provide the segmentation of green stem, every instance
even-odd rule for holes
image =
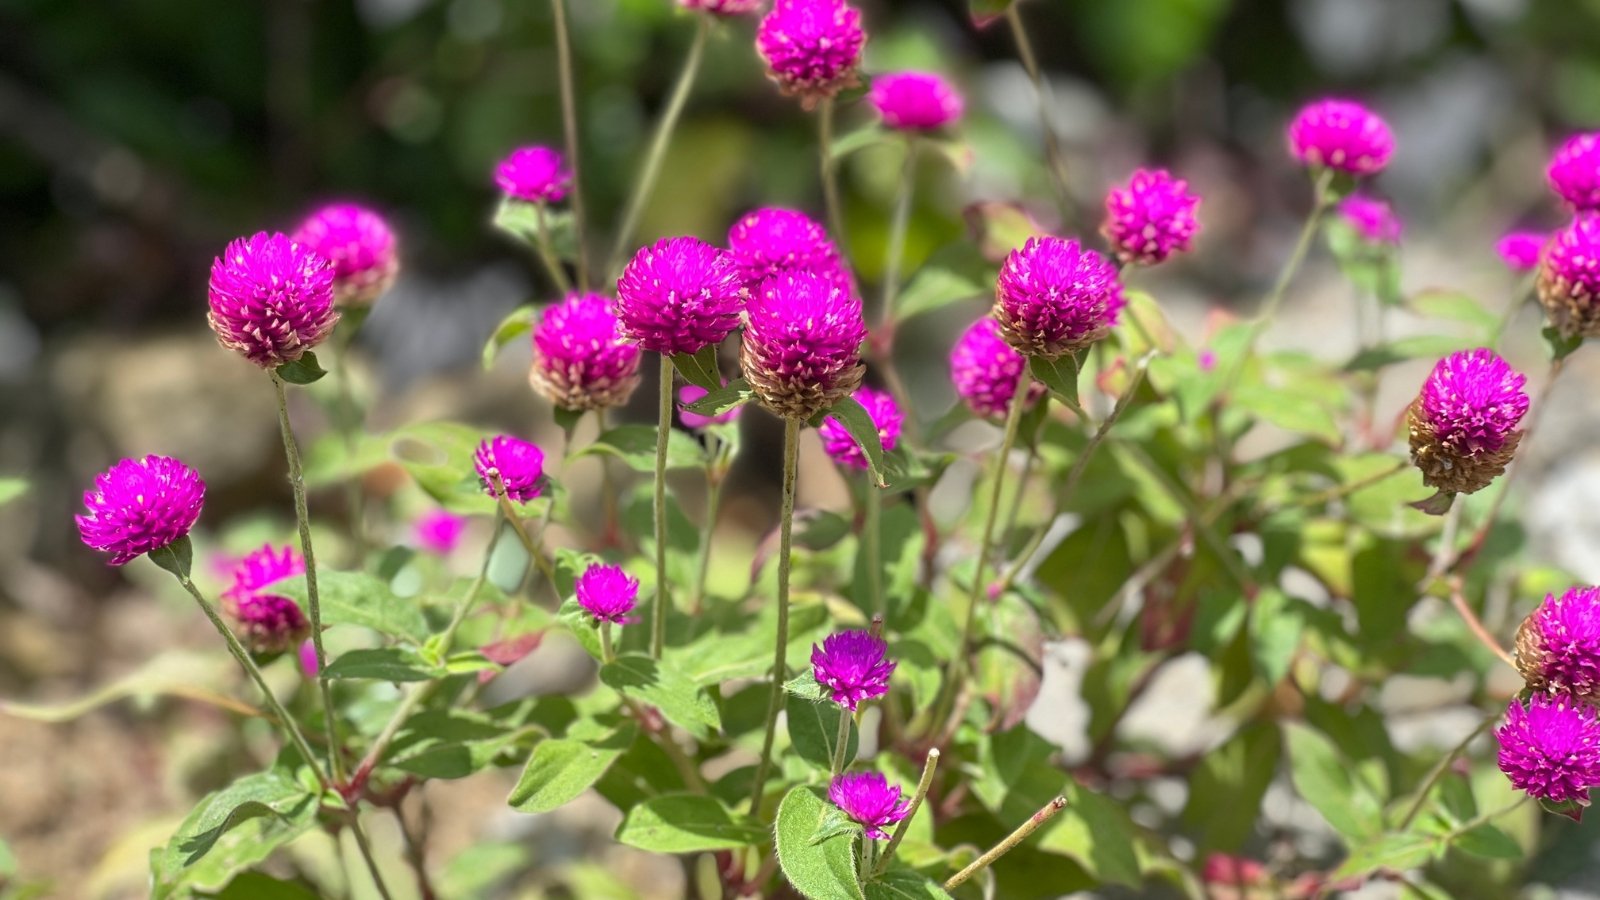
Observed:
[[[336,418],[347,458],[355,460],[361,426],[361,414],[355,400],[348,367],[347,357],[354,340],[353,334],[341,341],[337,331],[334,340],[327,342],[331,345],[334,380],[336,385],[338,414]],[[353,472],[344,482],[349,511],[352,542],[355,546],[355,564],[363,559],[368,548],[365,524],[364,505],[361,472]]]
[[[839,712],[839,725],[836,737],[836,744],[832,758],[831,773],[836,775],[844,771],[848,764],[846,759],[852,716],[846,708],[840,707]]]
[[[500,481],[498,474],[494,472],[493,476],[499,508],[506,522],[511,528],[533,563],[549,586],[557,608],[563,601],[553,565],[543,549],[542,542],[533,538],[521,521],[520,517],[508,498]],[[549,501],[553,505],[554,499]]]
[[[572,172],[572,206],[577,247],[578,284],[586,291],[590,285],[581,171],[580,165],[579,140],[574,83],[574,67],[566,11],[565,0],[551,0],[553,24],[557,44],[561,105],[567,162]]]
[[[596,458],[601,468],[601,486],[603,514],[602,546],[615,546],[619,541],[618,492],[609,459],[606,454],[597,454]],[[607,411],[604,407],[594,410],[597,426],[597,434],[604,435],[607,430]],[[571,438],[569,433],[566,452],[570,453]]]
[[[936,748],[932,748],[928,752],[920,779],[905,816],[901,820],[883,852],[874,872],[875,876],[883,874],[908,830],[911,823],[927,794],[936,770],[941,752]]]
[[[1536,274],[1530,273],[1520,283],[1512,300],[1491,334],[1488,344],[1489,348],[1498,348],[1505,333],[1516,316],[1527,302],[1535,296],[1536,280]]]
[[[1415,799],[1400,822],[1397,831],[1406,831],[1422,810],[1431,791],[1456,759],[1467,750],[1472,741],[1489,729],[1500,717],[1496,714],[1485,719],[1433,766],[1419,788]]]
[[[1006,17],[1021,61],[1035,88],[1038,115],[1046,152],[1048,168],[1061,210],[1064,214],[1071,209],[1071,198],[1066,176],[1065,159],[1049,111],[1049,94],[1030,39],[1020,13],[1020,4],[1012,3],[1007,6]]]
[[[373,856],[369,842],[359,822],[357,811],[352,810],[347,824],[354,838],[376,888],[382,900],[392,900],[392,896],[389,891]]]
[[[944,890],[950,891],[957,887],[1013,849],[1063,809],[1067,803],[1066,798],[1058,796],[1043,807],[1004,840],[944,883]]]
[[[670,600],[667,569],[667,516],[665,486],[667,454],[673,419],[673,391],[675,371],[670,358],[663,353],[660,358],[659,384],[658,427],[654,477],[653,507],[656,575],[656,593],[653,613],[652,636],[652,657],[659,660],[664,652],[667,611]]]
[[[602,650],[602,663],[606,664],[616,660],[612,638],[612,622],[604,619],[600,624],[599,631]]]
[[[549,230],[545,203],[535,203],[537,237],[536,244],[538,254],[554,285],[561,294],[565,295],[571,292],[571,283],[562,264],[555,254]]]
[[[706,469],[707,485],[705,516],[698,555],[691,607],[693,613],[698,614],[702,608],[708,576],[711,549],[718,517],[722,488],[727,473],[721,469],[726,465],[720,456],[726,451],[724,445],[716,436],[707,434],[709,461]]]
[[[820,173],[829,231],[837,245],[844,251],[846,245],[841,206],[833,157],[835,101],[830,97],[821,101],[818,114]]]
[[[799,433],[802,422],[788,417],[785,423],[778,573],[777,627],[771,690],[762,749],[752,790],[751,811],[753,815],[759,812],[766,775],[770,767],[778,712],[781,705],[787,672],[786,653],[788,638],[789,599],[791,566],[792,528],[797,477]]]
[[[907,138],[906,152],[886,246],[879,331],[884,340],[889,342],[882,350],[887,357],[891,349],[894,320],[894,308],[900,288],[900,275],[915,190],[915,172],[918,160],[918,145],[915,140]]]
[[[335,783],[344,783],[343,763],[336,723],[336,712],[327,671],[327,658],[323,641],[316,563],[310,529],[310,521],[300,453],[289,417],[285,384],[275,371],[268,371],[275,390],[280,428],[294,500],[300,544],[305,566],[305,580],[307,588],[307,611],[317,666],[317,679],[325,714],[331,772]]]
[[[883,582],[883,568],[881,527],[882,509],[882,492],[868,476],[863,482],[865,494],[864,503],[865,511],[863,519],[864,543],[867,561],[870,605],[867,610],[869,617],[874,614],[887,614],[886,601]]]
[[[711,26],[711,15],[702,14],[697,17],[696,31],[687,56],[656,129],[642,169],[628,202],[621,227],[617,232],[607,271],[616,273],[622,266],[628,246],[636,230],[645,205],[650,199],[670,142],[698,74]]]

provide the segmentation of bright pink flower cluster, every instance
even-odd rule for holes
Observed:
[[[267,544],[245,556],[234,568],[232,585],[221,594],[224,610],[235,623],[246,644],[257,652],[282,652],[305,640],[309,627],[304,614],[292,599],[267,589],[270,585],[285,578],[305,574],[305,560],[291,547],[285,546],[280,551]]]
[[[256,365],[271,369],[296,360],[329,336],[340,316],[334,306],[334,269],[327,259],[281,233],[260,233],[233,241],[212,264],[208,294],[209,309],[208,320],[222,346],[237,352]]]
[[[111,554],[110,564],[121,566],[144,554],[170,546],[187,535],[199,517],[207,486],[196,471],[174,458],[150,455],[137,459],[123,459],[96,477],[93,489],[82,495],[86,513],[74,517],[82,540],[90,548]]]
[[[617,283],[617,312],[624,334],[647,350],[669,355],[695,353],[707,346],[718,344],[737,328],[745,297],[744,286],[737,264],[729,253],[690,236],[664,239],[639,250],[625,268]]]
[[[1018,383],[1027,366],[1027,360],[1003,339],[994,320],[986,315],[969,326],[957,340],[950,354],[950,368],[951,378],[957,393],[974,413],[982,417],[1004,416],[1008,411]],[[1030,405],[1046,391],[1045,386],[1031,381],[1025,401]]]
[[[1146,265],[1158,264],[1174,253],[1188,250],[1199,227],[1195,214],[1201,199],[1188,191],[1187,181],[1173,177],[1168,171],[1139,169],[1133,173],[1126,187],[1117,187],[1108,192],[1105,201],[1106,217],[1100,229],[1117,255],[1125,262]]]
[[[741,367],[755,394],[768,409],[785,418],[806,419],[826,409],[858,388],[864,371],[860,361],[860,346],[867,336],[860,299],[831,275],[807,271],[784,272],[766,280],[749,300],[748,322],[741,346]]]
[[[1078,351],[1105,337],[1115,324],[1124,300],[1116,268],[1098,253],[1081,247],[1076,241],[1050,236],[1030,238],[1023,247],[1011,252],[1002,265],[997,282],[996,300],[992,313],[1005,340],[1024,355],[1051,358]]]
[[[890,837],[884,827],[895,825],[910,813],[910,798],[903,798],[900,786],[890,787],[885,776],[878,772],[840,773],[831,780],[828,792],[829,800],[853,820],[864,827],[864,838],[871,840],[881,840]]]
[[[1550,235],[1545,233],[1521,231],[1506,234],[1496,243],[1496,252],[1513,272],[1528,272],[1537,268],[1544,245],[1549,241]]]
[[[1580,215],[1566,227],[1557,232],[1544,250],[1540,262],[1538,278],[1539,298],[1552,324],[1565,336],[1600,337],[1600,213]]]
[[[1526,378],[1490,349],[1481,348],[1454,353],[1438,362],[1423,387],[1420,399],[1422,409],[1432,425],[1438,440],[1456,454],[1466,456],[1499,451],[1506,443],[1529,408],[1529,400],[1524,390]]]
[[[770,75],[787,94],[797,95],[807,107],[854,84],[866,38],[859,11],[842,0],[776,0],[774,8],[760,23],[756,37],[757,49],[768,65]]]
[[[335,300],[340,304],[360,306],[372,303],[392,285],[400,267],[395,234],[384,218],[370,209],[352,203],[337,203],[319,209],[304,221],[294,233],[293,240],[330,261],[333,267]]]
[[[910,131],[931,131],[943,128],[957,121],[964,112],[964,100],[951,84],[938,74],[928,72],[908,71],[875,76],[866,99],[879,113],[885,125],[892,129]]]
[[[893,397],[888,392],[862,387],[855,392],[854,399],[861,404],[876,427],[884,452],[892,451],[897,445],[904,417]],[[843,424],[836,417],[828,417],[817,431],[826,453],[838,464],[861,471],[870,467],[865,452]]]
[[[558,203],[566,198],[572,183],[572,175],[560,153],[552,148],[541,146],[529,146],[516,149],[496,166],[494,176],[496,184],[507,197],[532,203],[551,204]]]
[[[767,207],[754,210],[741,217],[730,229],[728,235],[728,251],[739,269],[740,275],[748,289],[753,292],[765,279],[785,271],[805,270],[829,273],[842,271],[842,263],[839,252],[822,225],[800,211],[781,207]]]
[[[1519,666],[1537,687],[1583,697],[1600,698],[1600,587],[1574,587],[1559,596],[1550,595],[1529,618],[1517,641]]]
[[[536,444],[508,435],[500,435],[482,441],[476,451],[474,460],[476,471],[485,492],[491,496],[497,496],[494,481],[498,478],[506,497],[513,502],[526,503],[540,496],[543,488],[543,452]]]
[[[573,294],[546,310],[532,333],[533,357],[530,380],[535,390],[559,407],[571,410],[605,409],[625,404],[639,383],[640,347],[625,337],[611,301],[601,294]]]
[[[1499,745],[1498,766],[1515,787],[1537,798],[1558,803],[1572,802],[1587,805],[1591,789],[1600,785],[1600,727],[1593,708],[1583,701],[1562,695],[1535,694],[1525,703],[1514,699],[1508,707],[1505,724],[1495,732]]]
[[[1377,245],[1398,245],[1402,234],[1403,224],[1386,201],[1359,194],[1352,194],[1338,204],[1336,210],[1342,220],[1351,226],[1364,241]]]
[[[413,539],[417,546],[427,552],[446,557],[453,552],[459,544],[467,522],[465,517],[441,508],[432,510],[420,516],[413,523]]]
[[[833,634],[824,639],[823,643],[812,647],[811,660],[815,679],[830,695],[834,702],[854,712],[860,703],[886,694],[896,662],[887,658],[887,644],[880,638],[865,630],[852,630]]]
[[[1575,135],[1563,143],[1552,157],[1547,174],[1549,184],[1568,207],[1579,213],[1600,211],[1600,133],[1592,132]]]
[[[1356,176],[1373,175],[1383,170],[1394,153],[1395,143],[1391,130],[1383,119],[1359,103],[1335,99],[1327,99],[1312,103],[1301,109],[1288,128],[1289,147],[1296,159],[1307,165],[1326,168]]]
[[[589,565],[576,581],[576,594],[579,605],[593,616],[596,622],[609,622],[620,625],[628,622],[628,615],[636,605],[639,583],[637,579],[630,577],[620,566],[596,563]]]

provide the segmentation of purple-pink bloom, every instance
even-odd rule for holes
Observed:
[[[1003,339],[993,318],[985,315],[969,326],[957,340],[950,353],[950,375],[957,393],[974,413],[982,417],[997,417],[1006,415],[1020,378],[1027,367],[1027,360]],[[1025,402],[1030,405],[1046,391],[1044,386],[1031,380]]]
[[[1574,587],[1559,596],[1549,594],[1541,605],[1525,622],[1518,634],[1516,660],[1530,687],[1592,698],[1600,697],[1600,589],[1593,587]]]
[[[829,693],[833,701],[854,712],[862,701],[877,698],[887,693],[890,679],[897,663],[887,658],[887,643],[865,630],[850,630],[829,635],[820,645],[813,645],[811,656],[814,677],[818,684]]]
[[[1326,168],[1356,176],[1377,174],[1386,166],[1393,154],[1395,145],[1393,134],[1383,119],[1359,103],[1336,99],[1326,99],[1308,104],[1299,111],[1288,128],[1289,147],[1296,159],[1307,165]]]
[[[1479,348],[1455,353],[1438,362],[1424,385],[1421,394],[1421,407],[1433,428],[1437,439],[1459,455],[1497,452],[1502,448],[1529,408],[1529,400],[1524,390],[1526,378],[1490,349]]]
[[[641,348],[625,336],[610,299],[602,295],[573,293],[546,310],[532,333],[533,354],[530,381],[535,390],[558,407],[570,410],[604,409],[625,404],[640,382]]]
[[[498,478],[507,498],[517,503],[526,503],[540,496],[542,491],[544,454],[536,444],[508,435],[500,435],[484,440],[478,447],[475,454],[475,469],[486,493],[497,497],[494,479]]]
[[[1381,245],[1395,245],[1399,243],[1403,228],[1400,220],[1386,201],[1359,194],[1352,194],[1338,204],[1336,210],[1342,219],[1355,230],[1365,242]]]
[[[340,317],[334,305],[334,268],[327,259],[282,234],[264,232],[232,241],[212,265],[208,292],[209,322],[222,346],[237,352],[256,365],[270,369],[296,360],[327,337]]]
[[[888,839],[889,835],[884,828],[898,823],[909,815],[911,799],[903,797],[901,787],[890,787],[885,776],[878,772],[842,773],[834,777],[830,783],[828,792],[829,800],[843,811],[854,821],[864,826],[865,839],[876,840]]]
[[[579,605],[593,616],[597,622],[608,621],[619,625],[628,622],[628,615],[636,605],[639,581],[629,576],[620,566],[595,563],[588,566],[576,581],[576,594]]]
[[[731,254],[690,236],[664,239],[639,250],[625,268],[617,283],[617,313],[624,334],[647,350],[669,355],[695,353],[707,346],[718,344],[737,328],[745,301],[743,280]]]
[[[715,416],[706,416],[681,408],[702,399],[708,392],[705,388],[691,384],[680,387],[678,394],[680,420],[685,427],[694,430],[699,430],[715,424],[725,424],[736,420],[742,407],[737,406]]]
[[[516,149],[496,166],[494,177],[496,185],[509,198],[535,203],[546,204],[558,203],[566,198],[572,182],[572,174],[566,167],[562,155],[554,149],[543,146],[528,146]]]
[[[446,557],[453,552],[459,544],[467,522],[467,518],[441,508],[436,508],[421,515],[413,522],[413,539],[417,546],[427,552]]]
[[[1200,202],[1199,196],[1189,192],[1187,182],[1174,177],[1167,171],[1138,169],[1132,174],[1126,187],[1114,187],[1107,195],[1105,201],[1106,217],[1100,229],[1117,256],[1125,262],[1146,265],[1158,264],[1174,253],[1189,250],[1199,226],[1195,214]]]
[[[1541,253],[1545,244],[1549,241],[1550,235],[1546,233],[1522,231],[1505,234],[1496,244],[1496,252],[1513,272],[1528,272],[1538,267]]]
[[[840,254],[821,224],[798,210],[778,207],[765,207],[748,212],[731,226],[728,235],[728,251],[739,269],[741,277],[749,290],[753,291],[766,279],[783,271],[802,270],[831,272],[843,270]]]
[[[1581,700],[1561,695],[1533,694],[1526,703],[1514,698],[1508,707],[1505,723],[1495,733],[1500,746],[1498,764],[1513,786],[1539,799],[1560,803],[1571,801],[1587,806],[1590,789],[1600,785],[1600,727],[1593,708]]]
[[[1553,155],[1547,174],[1549,184],[1567,206],[1579,213],[1600,211],[1600,133],[1591,132],[1575,135],[1564,142]]]
[[[734,16],[756,12],[766,0],[679,0],[680,5],[685,8],[693,10],[701,10],[723,16]]]
[[[304,677],[308,679],[313,680],[317,678],[320,670],[315,644],[310,638],[301,643],[298,653],[300,668]]]
[[[223,609],[234,622],[246,645],[259,652],[281,652],[304,640],[309,627],[304,614],[292,599],[269,589],[270,585],[285,578],[305,574],[305,560],[292,547],[286,546],[279,551],[267,544],[245,556],[232,572],[232,584],[221,595]]]
[[[866,336],[861,300],[834,276],[808,271],[795,271],[778,274],[764,281],[749,301],[747,325],[741,345],[741,367],[757,398],[770,410],[783,418],[808,419],[856,390],[865,371],[860,361],[860,347]]]
[[[997,278],[996,301],[991,313],[1006,341],[1023,355],[1053,358],[1078,351],[1107,336],[1125,302],[1115,266],[1098,253],[1081,247],[1076,241],[1050,236],[1030,238],[1023,247],[1013,250],[1004,262]]]
[[[196,471],[175,458],[149,455],[139,459],[124,458],[96,477],[93,489],[82,495],[86,513],[74,517],[82,540],[91,549],[112,554],[109,564],[121,566],[146,553],[165,548],[185,537],[198,519],[207,487]]]
[[[861,24],[861,12],[842,0],[777,0],[773,9],[759,24],[756,39],[757,49],[768,65],[769,74],[786,94],[798,95],[806,108],[857,83],[857,72],[866,36]]]
[[[335,203],[318,210],[301,223],[292,239],[332,262],[336,303],[348,305],[366,305],[372,303],[391,286],[398,272],[399,262],[395,234],[383,216],[367,208],[351,203]]]
[[[862,386],[852,396],[866,411],[876,428],[884,452],[895,450],[903,423],[903,415],[894,399],[889,393]],[[829,416],[817,430],[825,451],[837,464],[860,470],[869,469],[869,463],[864,451],[847,429],[837,418]]]
[[[1566,227],[1556,233],[1541,255],[1537,281],[1538,295],[1550,321],[1564,337],[1600,337],[1600,213],[1581,214]]]
[[[885,125],[891,129],[913,131],[931,131],[946,127],[960,118],[964,110],[963,98],[943,76],[929,72],[907,71],[880,75],[874,78],[867,96],[868,102],[877,109]]]

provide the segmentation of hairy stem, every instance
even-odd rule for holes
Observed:
[[[870,476],[864,480],[864,492],[863,541],[868,572],[869,598],[868,615],[885,615],[887,611],[883,580],[882,527],[882,490],[873,484]]]
[[[359,822],[359,814],[356,810],[352,810],[349,815],[348,826],[369,872],[378,893],[383,900],[392,900],[392,896],[375,861],[369,841]]]
[[[557,45],[563,126],[567,159],[572,172],[572,206],[577,247],[577,266],[579,286],[586,291],[590,284],[586,234],[585,211],[580,163],[579,140],[574,82],[575,77],[565,0],[551,0],[553,23]]]
[[[894,320],[894,308],[900,288],[900,275],[915,190],[915,177],[919,146],[913,138],[906,141],[906,152],[886,246],[879,331],[886,343],[882,353],[887,357],[891,351]]]
[[[1067,803],[1066,798],[1058,796],[1043,807],[1001,842],[945,882],[944,887],[946,891],[952,890],[992,864],[1027,838],[1042,825],[1064,809]]]
[[[1050,97],[1029,36],[1020,12],[1020,4],[1012,3],[1007,7],[1006,17],[1018,51],[1019,58],[1035,88],[1037,111],[1044,143],[1049,171],[1061,211],[1065,213],[1069,211],[1072,204],[1067,181],[1065,158],[1052,122],[1049,107]]]
[[[706,469],[707,487],[705,515],[698,554],[691,606],[691,612],[696,615],[701,611],[708,577],[711,549],[718,517],[722,488],[726,473],[722,469],[724,462],[721,457],[725,450],[723,443],[716,436],[707,434],[708,452],[709,461]]]
[[[653,612],[652,631],[652,657],[659,660],[664,652],[667,611],[670,600],[667,570],[667,517],[665,485],[667,454],[673,419],[673,390],[675,371],[670,358],[662,353],[660,360],[657,446],[655,460],[653,506],[656,576],[656,593]]]
[[[1472,741],[1489,729],[1500,718],[1498,713],[1486,718],[1443,757],[1430,770],[1418,790],[1415,799],[1400,822],[1397,831],[1404,832],[1410,827],[1425,805],[1427,799],[1432,790],[1456,759],[1467,750]]]
[[[788,638],[789,598],[791,566],[792,529],[797,475],[800,420],[785,418],[785,425],[778,572],[777,625],[771,688],[762,749],[752,790],[751,813],[758,814],[764,790],[764,782],[770,766],[778,712],[781,705],[787,672],[786,653]]]
[[[934,776],[941,753],[936,747],[928,751],[923,770],[905,817],[901,819],[883,852],[874,872],[875,876],[883,874],[908,830],[911,823],[927,794]]]
[[[542,202],[535,204],[536,218],[536,248],[541,261],[557,290],[564,295],[571,292],[571,284],[564,267],[555,252],[549,229],[546,205]]]
[[[848,741],[853,716],[843,706],[839,710],[839,725],[836,736],[836,744],[832,758],[830,771],[834,775],[841,773],[847,767]]]
[[[494,482],[497,493],[497,501],[505,522],[510,527],[529,556],[534,566],[545,580],[557,607],[563,602],[553,565],[543,548],[542,541],[533,537],[527,530],[516,510],[512,506],[499,480],[498,474],[494,474]],[[541,526],[541,538],[548,521],[547,515],[545,526]],[[553,506],[554,502],[553,497],[550,502]]]

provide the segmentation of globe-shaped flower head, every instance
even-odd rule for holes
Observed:
[[[1309,104],[1300,110],[1289,126],[1288,138],[1291,151],[1297,160],[1309,166],[1325,168],[1355,176],[1373,175],[1383,170],[1393,155],[1395,143],[1391,130],[1383,119],[1359,103],[1335,99],[1326,99]]]
[[[814,272],[798,271],[779,274],[765,281],[750,299],[747,326],[741,345],[741,368],[755,395],[767,409],[784,418],[804,420],[828,408],[858,388],[865,370],[860,361],[860,347],[867,334],[860,299],[835,277]]]
[[[1564,696],[1535,694],[1526,702],[1513,698],[1507,712],[1505,724],[1495,732],[1500,745],[1498,764],[1513,786],[1537,798],[1558,803],[1574,801],[1587,806],[1590,789],[1600,785],[1600,727],[1592,707],[1583,701]]]
[[[638,580],[630,577],[620,566],[596,563],[589,565],[576,581],[576,595],[580,606],[594,617],[596,622],[604,621],[623,625],[636,603],[639,584]]]
[[[943,128],[957,121],[963,115],[964,103],[960,94],[940,75],[927,72],[908,71],[881,75],[874,78],[867,97],[868,101],[879,113],[888,128],[907,131],[931,131]]]
[[[839,253],[822,225],[800,211],[775,206],[750,211],[733,224],[728,233],[728,251],[739,269],[741,277],[750,291],[754,292],[765,279],[785,271],[806,270],[827,273],[840,270],[842,265]]]
[[[334,306],[334,268],[327,259],[281,233],[260,233],[233,241],[212,264],[208,294],[209,309],[208,320],[222,346],[239,353],[256,365],[271,369],[296,360],[327,337],[340,317]]]
[[[1590,698],[1600,698],[1600,589],[1593,587],[1573,587],[1560,596],[1548,595],[1540,607],[1525,619],[1518,631],[1516,642],[1516,663],[1529,688],[1540,691],[1554,691]]]
[[[1537,278],[1538,295],[1550,321],[1564,337],[1600,337],[1600,214],[1584,214],[1555,234],[1543,253]]]
[[[1583,133],[1569,138],[1553,155],[1547,174],[1549,184],[1569,208],[1578,213],[1600,211],[1600,133]]]
[[[119,566],[147,553],[165,548],[186,536],[198,518],[204,501],[205,483],[195,471],[177,459],[151,455],[138,459],[123,459],[95,478],[94,488],[83,495],[86,513],[74,517],[82,540],[90,548],[111,554],[110,564]]]
[[[1530,403],[1523,389],[1526,379],[1492,351],[1482,348],[1453,354],[1437,363],[1407,414],[1411,455],[1428,485],[1449,493],[1472,493],[1488,485],[1509,464],[1522,434],[1517,428]]]
[[[719,343],[738,327],[739,315],[744,305],[743,283],[732,257],[726,252],[692,237],[667,238],[639,250],[624,270],[617,283],[617,314],[623,333],[646,350],[671,355],[697,352],[705,347]]]
[[[540,496],[543,488],[543,453],[537,445],[509,435],[500,435],[482,441],[476,451],[474,460],[476,471],[485,492],[491,496],[497,496],[494,481],[499,480],[506,497],[513,502],[526,503]]]
[[[1518,273],[1532,271],[1538,267],[1543,248],[1550,238],[1549,234],[1536,232],[1520,231],[1506,234],[1496,243],[1496,252],[1511,270]]]
[[[289,546],[276,550],[268,544],[245,556],[233,570],[231,586],[221,594],[223,610],[234,623],[245,644],[255,651],[265,653],[282,652],[306,639],[309,633],[307,620],[295,601],[267,588],[276,581],[305,573],[304,559]]]
[[[1000,269],[992,314],[1005,340],[1023,355],[1053,358],[1080,350],[1105,337],[1117,320],[1117,313],[1125,303],[1115,267],[1101,255],[1080,246],[1076,241],[1049,236],[1031,238],[1020,248],[1011,252]]]
[[[467,523],[466,517],[442,509],[434,509],[420,516],[413,522],[412,533],[414,543],[424,551],[441,556],[447,556],[454,552],[459,543]]]
[[[950,354],[951,379],[958,394],[973,412],[982,417],[1003,417],[1008,411],[1019,380],[1027,365],[1027,360],[1004,340],[994,319],[985,316],[976,321],[959,337]],[[1025,402],[1030,405],[1047,390],[1044,385],[1031,381]]]
[[[882,448],[886,453],[896,447],[903,423],[903,415],[894,399],[889,393],[862,386],[853,396],[865,410],[876,427]],[[839,465],[860,470],[868,470],[869,464],[865,452],[843,424],[836,417],[828,417],[818,430],[825,452]]]
[[[625,404],[639,383],[640,347],[625,338],[610,300],[601,294],[573,294],[545,311],[532,335],[533,359],[529,380],[536,391],[558,407],[570,410],[604,409]]]
[[[859,11],[842,0],[777,0],[773,9],[759,24],[756,40],[758,51],[768,65],[770,75],[785,93],[800,97],[803,106],[810,108],[818,102],[858,83],[857,72],[866,38]]]
[[[1390,246],[1399,244],[1403,228],[1403,224],[1386,201],[1359,194],[1352,194],[1338,204],[1336,210],[1342,220],[1353,229],[1362,240],[1369,244],[1381,246]]]
[[[864,827],[864,838],[872,840],[881,840],[890,837],[885,827],[897,824],[910,813],[910,798],[903,798],[900,786],[890,787],[885,776],[878,772],[839,773],[829,784],[828,799],[853,820]]]
[[[679,0],[680,5],[685,8],[693,10],[702,10],[720,16],[733,16],[751,13],[759,9],[766,0]]]
[[[1188,250],[1198,229],[1195,213],[1201,199],[1188,191],[1187,183],[1164,170],[1140,170],[1133,173],[1126,187],[1114,187],[1105,198],[1106,217],[1100,229],[1119,258],[1128,263],[1150,265],[1161,262],[1174,253]]]
[[[897,663],[887,658],[887,645],[883,640],[864,630],[853,630],[833,634],[824,639],[822,645],[813,645],[811,659],[815,679],[835,702],[854,712],[862,701],[884,696]]]
[[[394,232],[384,218],[372,210],[351,203],[337,203],[319,209],[303,222],[293,235],[293,240],[330,261],[333,267],[335,301],[341,305],[364,306],[372,303],[392,285],[400,267]]]
[[[572,175],[560,153],[552,148],[541,146],[527,146],[515,150],[497,165],[494,174],[496,185],[508,198],[542,204],[555,204],[565,199],[572,184]]]

